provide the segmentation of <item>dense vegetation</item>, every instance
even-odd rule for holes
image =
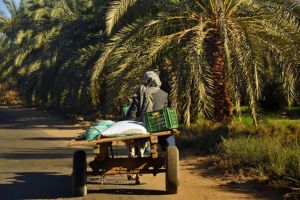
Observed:
[[[178,145],[182,152],[192,152],[202,155],[213,155],[209,163],[216,163],[217,171],[221,175],[238,175],[241,177],[257,177],[264,176],[269,178],[269,183],[273,183],[273,187],[279,188],[286,197],[292,197],[296,199],[300,196],[300,127],[300,107],[296,108],[286,109],[286,114],[278,113],[273,113],[264,116],[261,124],[256,127],[251,125],[253,120],[249,115],[250,113],[244,107],[241,118],[235,118],[235,126],[230,128],[221,124],[217,124],[203,120],[196,125],[193,125],[189,131],[185,131],[177,140]]]
[[[5,91],[13,88],[19,91],[23,102],[35,105],[43,109],[57,110],[69,114],[86,114],[98,110],[105,114],[117,114],[123,105],[128,104],[128,99],[142,81],[143,73],[148,70],[159,71],[163,82],[163,89],[169,92],[171,105],[177,109],[183,123],[188,125],[203,116],[221,122],[231,123],[233,119],[233,103],[239,108],[241,103],[249,104],[255,124],[257,123],[257,107],[266,101],[268,88],[275,85],[284,97],[280,103],[284,105],[292,105],[297,98],[297,75],[299,63],[299,5],[296,1],[270,0],[266,1],[250,0],[217,0],[213,1],[185,0],[145,0],[141,1],[133,0],[60,0],[56,1],[44,0],[24,0],[19,7],[11,0],[4,1],[10,12],[10,16],[1,15],[0,20],[0,69],[1,89]],[[258,105],[258,98],[262,103]]]

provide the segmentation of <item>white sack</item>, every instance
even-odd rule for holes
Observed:
[[[149,134],[147,131],[143,122],[129,121],[121,121],[117,122],[112,126],[101,133],[104,137],[111,137],[121,135],[135,135],[139,134],[143,135],[145,134]]]

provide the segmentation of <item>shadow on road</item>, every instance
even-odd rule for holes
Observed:
[[[41,172],[30,172],[28,173],[16,173],[15,177],[12,177],[12,182],[10,183],[0,184],[0,189],[1,199],[8,199],[12,200],[23,199],[50,199],[65,198],[72,197],[71,181],[71,177],[67,175],[60,175],[55,173]]]
[[[0,128],[3,129],[23,129],[38,130],[42,130],[46,129],[53,130],[81,130],[85,127],[81,126],[75,127],[72,125],[56,125],[58,124],[52,125],[44,123],[28,122],[15,122],[9,121],[11,122],[1,121],[0,124]]]
[[[67,130],[71,130],[82,129],[81,125],[76,127],[74,125],[75,121],[69,119],[65,119],[57,115],[55,119],[53,116],[43,111],[38,111],[34,108],[20,107],[12,107],[4,108],[0,106],[0,128],[5,129],[52,129]]]
[[[73,137],[31,137],[29,138],[24,138],[24,140],[28,140],[39,141],[69,141],[75,138]]]
[[[34,159],[58,159],[67,158],[71,158],[73,154],[72,152],[68,153],[51,153],[37,152],[35,151],[31,152],[27,151],[26,153],[22,152],[10,153],[2,153],[0,154],[0,158],[7,159],[21,160]]]
[[[156,190],[138,189],[101,189],[99,190],[88,190],[88,193],[100,193],[107,194],[124,195],[164,195],[168,194],[164,191]]]
[[[57,159],[72,158],[73,154],[73,150],[66,148],[62,148],[56,147],[58,148],[46,148],[48,149],[43,148],[37,149],[39,148],[33,149],[35,148],[7,148],[5,149],[9,151],[4,153],[0,152],[0,158],[5,159],[21,160],[32,159],[38,159],[42,160],[53,159]],[[90,153],[87,154],[90,155]]]
[[[17,200],[22,199],[47,199],[68,198],[72,198],[71,176],[67,175],[61,175],[56,173],[42,172],[26,172],[22,173],[16,173],[14,177],[7,179],[8,183],[0,183],[0,189],[1,199]],[[127,195],[166,195],[165,191],[156,190],[140,189],[100,189],[98,190],[88,190],[89,194],[104,194]]]

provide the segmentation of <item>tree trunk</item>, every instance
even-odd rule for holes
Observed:
[[[217,122],[228,124],[233,124],[233,111],[230,97],[228,87],[228,74],[225,63],[224,46],[223,38],[220,34],[219,27],[216,27],[214,31],[212,31],[208,38],[208,55],[209,63],[212,69],[212,75],[214,90],[214,111],[213,120]]]

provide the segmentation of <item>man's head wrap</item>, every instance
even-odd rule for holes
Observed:
[[[151,87],[159,87],[160,89],[161,85],[161,82],[159,77],[158,74],[153,71],[149,71],[145,73],[144,78],[146,86]]]

